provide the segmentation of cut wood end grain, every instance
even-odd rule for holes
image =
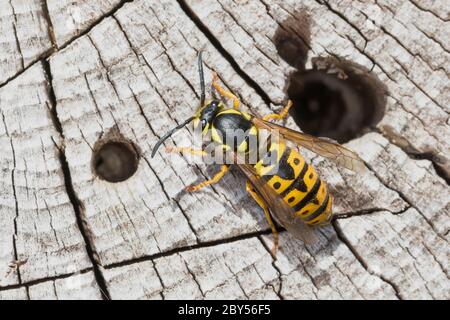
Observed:
[[[445,44],[448,15],[437,2],[406,1],[395,5],[382,1],[367,3],[318,1],[239,1],[223,0],[143,1],[32,1],[26,6],[15,0],[2,3],[0,58],[0,145],[2,150],[0,188],[0,299],[179,299],[240,299],[450,299],[449,267],[450,191],[449,184],[449,49]],[[321,69],[343,81],[349,78],[337,64],[323,67],[316,62],[325,57],[356,64],[387,87],[384,113],[364,130],[354,133],[348,146],[362,157],[368,170],[360,176],[304,151],[330,187],[340,219],[317,232],[321,241],[308,247],[283,232],[276,262],[269,254],[273,239],[260,209],[247,196],[242,174],[232,169],[219,184],[192,194],[183,192],[185,187],[212,175],[215,169],[178,155],[166,155],[162,148],[152,160],[151,149],[162,134],[191,115],[198,108],[199,88],[196,59],[199,52],[204,51],[206,80],[209,84],[212,70],[218,72],[222,84],[237,94],[245,110],[260,116],[279,108],[294,91],[296,77],[309,68]],[[111,141],[127,141],[138,164],[124,181],[108,181],[99,177],[97,152],[102,144]],[[191,144],[192,131],[184,128],[167,143],[183,146]],[[12,270],[10,266],[13,261],[27,261]],[[298,128],[292,118],[285,125]]]

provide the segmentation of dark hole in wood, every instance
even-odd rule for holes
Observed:
[[[313,63],[313,69],[304,71],[298,71],[291,76],[288,91],[289,98],[295,103],[290,113],[296,122],[303,131],[312,135],[328,137],[343,143],[355,138],[371,130],[382,118],[384,114],[386,101],[386,90],[384,85],[372,74],[362,67],[353,63],[331,58],[314,58]]]
[[[139,160],[139,158],[131,143],[113,141],[111,142],[107,142],[101,145],[94,153],[93,164],[93,168],[98,176],[102,179],[112,183],[122,182],[130,178],[137,171]]]

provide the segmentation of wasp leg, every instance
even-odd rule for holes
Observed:
[[[274,239],[274,244],[271,251],[274,258],[276,258],[276,254],[278,249],[279,243],[279,235],[277,230],[272,220],[270,213],[266,204],[264,200],[259,196],[252,187],[248,180],[246,186],[247,191],[253,198],[257,203],[263,210],[267,221],[272,231],[272,232]]]
[[[232,93],[222,88],[218,82],[218,78],[217,73],[213,72],[212,79],[212,84],[214,88],[218,91],[221,96],[229,98],[233,100],[233,105],[234,109],[238,110],[239,108],[240,103],[237,97]]]
[[[191,192],[197,191],[198,190],[206,186],[214,184],[220,181],[221,178],[226,174],[229,169],[229,166],[227,165],[222,165],[220,171],[211,179],[203,182],[197,185],[190,186],[186,188],[186,191]]]
[[[272,120],[279,120],[283,119],[287,116],[289,111],[293,104],[291,100],[289,100],[287,104],[279,114],[269,114],[263,117],[263,120],[267,121]]]
[[[184,153],[188,153],[194,155],[205,156],[208,154],[203,150],[197,150],[190,147],[166,147],[165,150],[166,152],[171,153],[177,153],[175,152]]]

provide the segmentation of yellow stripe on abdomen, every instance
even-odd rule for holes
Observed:
[[[283,188],[282,197],[295,211],[297,216],[302,218],[307,223],[311,225],[315,225],[327,222],[331,219],[332,199],[325,182],[321,180],[315,169],[311,165],[307,164],[303,157],[296,151],[291,148],[289,157],[287,163],[294,169],[296,178],[287,188]],[[297,168],[296,168],[293,159],[296,159]]]
[[[333,197],[329,194],[328,200],[323,204],[324,208],[323,212],[319,214],[316,213],[312,219],[306,222],[310,225],[319,225],[329,223],[332,217],[332,205]]]
[[[269,150],[272,152],[277,152],[277,165],[265,165],[264,158],[255,165],[255,169],[262,178],[266,180],[270,187],[286,201],[290,207],[294,209],[295,215],[301,218],[309,225],[315,225],[324,223],[329,221],[331,217],[332,202],[332,198],[329,194],[327,186],[325,182],[321,180],[314,168],[306,162],[304,158],[295,150],[287,147],[282,143],[278,144],[274,143]]]
[[[307,223],[311,225],[315,225],[323,223],[328,222],[331,217],[332,196],[329,193],[326,183],[324,181],[320,181],[320,186],[317,192],[305,206],[297,211],[296,214],[303,219]]]

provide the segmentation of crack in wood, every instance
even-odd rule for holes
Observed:
[[[265,92],[245,71],[243,71],[235,60],[208,28],[189,7],[184,0],[177,1],[186,14],[197,26],[201,31],[226,60],[231,64],[233,68],[245,81],[249,86],[255,90],[268,105],[271,103],[269,96]],[[196,245],[178,248],[165,252],[111,264],[105,268],[108,269],[128,265],[142,261],[151,260],[161,257],[194,249],[206,247],[253,237],[258,237],[268,252],[270,251],[260,236],[271,232],[267,230],[242,235],[235,237],[222,239],[214,241],[196,244]],[[72,185],[70,169],[65,156],[64,146],[59,146],[55,143],[60,153],[60,161],[63,168],[65,184],[71,202],[76,212],[78,225],[87,246],[92,240],[91,235],[84,229],[88,227],[83,217],[82,206],[78,200]],[[138,60],[142,61],[133,47],[130,40],[115,16],[115,14],[125,3],[133,1],[123,1],[115,8],[113,13],[107,13],[76,37],[73,38],[61,48],[57,52],[79,38],[86,34],[94,46],[95,46],[88,34],[93,28],[106,18],[112,16],[116,21],[129,43],[131,48],[138,58]],[[60,134],[64,141],[64,133],[56,109],[56,98],[51,85],[51,77],[50,66],[45,60],[44,65],[50,84],[50,94],[53,108],[49,107],[52,114],[52,120],[56,129]],[[89,255],[93,264],[93,270],[96,271],[96,277],[101,291],[103,285],[106,289],[106,283],[99,268],[99,259],[97,255],[93,244]],[[397,193],[405,202],[409,204],[409,207],[398,212],[391,212],[391,214],[400,214],[412,207],[416,209],[423,217],[423,214],[406,199],[399,191],[392,188],[377,175],[376,171],[369,167],[369,168],[375,175],[380,182],[387,188]],[[439,166],[433,161],[434,155],[431,153],[426,153],[422,152],[416,153],[407,152],[405,149],[398,145],[411,159],[426,159],[431,161],[435,169]],[[389,211],[389,210],[377,208],[372,208],[353,212],[347,212],[343,214],[342,219],[347,219],[356,216],[374,213],[382,210]],[[198,96],[191,84],[178,69],[177,69],[163,44],[160,43],[166,50],[166,54],[173,69],[179,73],[186,83],[190,86],[194,93]],[[356,249],[351,247],[350,243],[343,241],[367,271],[368,266],[365,263],[362,257],[358,256]],[[399,288],[387,280],[381,275],[375,275],[381,278],[385,282],[391,285],[396,293],[398,298],[403,298],[399,293]],[[284,298],[281,296],[282,286],[282,275],[274,263],[274,268],[278,271],[280,287],[277,293],[280,298]],[[141,110],[142,114],[150,127],[149,121],[146,117],[134,93],[133,94],[135,99]],[[120,100],[113,83],[109,78],[109,71],[105,68],[108,79]],[[197,236],[194,229],[191,225],[188,218],[184,212],[183,213],[193,233]],[[346,38],[352,42],[356,49],[358,48],[357,44],[351,36]],[[56,51],[54,51],[39,59],[45,59],[55,52]],[[9,286],[4,288],[16,288],[24,286],[20,284],[14,287]],[[449,184],[448,176],[445,178],[438,172],[437,174],[444,178]],[[363,50],[359,51],[373,61]],[[390,79],[390,75],[380,67],[380,68]],[[397,145],[390,140],[388,135],[387,137],[391,144]],[[361,34],[366,41],[364,48],[367,44],[367,39]],[[16,197],[16,210],[18,210],[17,199]],[[96,49],[101,61],[100,52]],[[49,26],[51,22],[50,18],[48,15]],[[429,221],[424,217],[427,222],[433,227]],[[181,211],[183,211],[180,205],[177,203]],[[150,130],[157,136],[151,127]],[[28,296],[28,284],[26,287]],[[157,174],[154,172],[155,176],[159,178]],[[7,289],[0,288],[0,291]],[[336,226],[335,229],[339,236]],[[15,77],[24,72],[15,75]],[[15,227],[17,234],[17,225]],[[165,297],[161,292],[163,299]],[[12,183],[14,187],[14,179]],[[60,276],[54,278],[58,279]]]
[[[104,277],[100,269],[101,263],[93,242],[90,228],[84,216],[83,208],[81,203],[77,196],[73,186],[70,169],[64,150],[64,146],[60,146],[54,141],[55,146],[59,151],[59,160],[63,174],[66,191],[75,213],[77,224],[86,246],[87,253],[92,264],[95,278],[104,298],[109,300],[110,297]],[[53,122],[58,124],[56,128],[64,142],[65,137],[63,133],[62,126],[57,113],[57,102],[52,83],[53,80],[50,65],[47,60],[43,65],[48,80],[51,104],[53,105],[51,115],[54,120]]]
[[[36,64],[48,59],[53,55],[58,53],[68,47],[74,42],[78,39],[88,34],[93,29],[103,21],[108,18],[112,16],[123,7],[126,3],[130,3],[135,0],[123,0],[115,7],[106,13],[102,15],[95,21],[87,27],[81,32],[60,46],[57,46],[52,23],[50,15],[48,11],[47,0],[41,0],[43,4],[44,15],[46,20],[49,25],[49,31],[50,38],[52,42],[52,47],[41,54],[18,72],[4,81],[0,82],[0,88],[4,87],[9,83],[22,75]]]
[[[409,53],[412,57],[417,58],[417,57],[429,67],[432,71],[437,71],[437,69],[430,65],[429,61],[423,57],[420,53],[415,53],[397,37],[386,29],[383,25],[378,26],[382,32],[389,36],[398,44]],[[316,0],[318,3],[326,5],[328,9],[338,16],[360,33],[366,41],[366,46],[369,41],[359,29],[359,28],[350,21],[344,14],[339,11],[334,9],[326,0]],[[411,78],[408,72],[404,73],[404,74],[409,81],[426,96],[437,106],[446,112],[445,108],[434,98],[415,81]],[[361,50],[360,51],[384,72],[392,81],[396,82],[380,65],[379,63],[376,63],[375,59],[376,58],[365,52],[365,49]],[[363,14],[368,20],[369,18],[365,12],[359,11],[362,15]],[[395,19],[394,14],[392,19],[396,20]],[[358,46],[354,46],[359,50]],[[440,69],[445,72],[442,68],[438,68]],[[397,22],[401,23],[400,21]]]
[[[237,26],[239,26],[242,31],[250,38],[251,38],[253,43],[255,44],[255,48],[265,57],[275,65],[279,63],[276,61],[260,48],[255,38],[245,27],[241,26],[237,17],[226,7],[223,4],[220,0],[216,1],[220,4],[221,8],[224,12],[228,14],[229,17],[235,22]],[[233,34],[231,34],[235,40],[237,43],[240,41],[236,41],[237,39],[235,39]],[[238,4],[236,4],[233,0],[234,5],[238,7]],[[262,65],[266,70],[265,66]]]
[[[411,3],[420,10],[431,14],[437,18],[438,19],[444,22],[449,22],[450,20],[450,19],[445,19],[443,18],[433,11],[429,9],[427,9],[420,5],[418,1],[416,0],[409,0],[410,4]],[[448,16],[448,13],[447,14]]]
[[[190,269],[188,264],[186,260],[181,256],[180,256],[183,261],[185,265],[185,267],[192,279],[196,284],[202,296],[205,297],[205,296],[208,292],[209,291],[203,292],[203,291],[201,287],[199,282],[198,281],[194,272]],[[211,290],[213,290],[212,288]]]
[[[62,148],[55,144],[59,151],[59,153],[61,168],[63,172],[66,190],[75,212],[78,227],[84,240],[87,252],[93,266],[93,270],[99,287],[102,292],[103,297],[109,300],[110,298],[104,278],[100,269],[101,262],[95,249],[92,239],[91,231],[89,230],[89,226],[84,215],[82,206],[73,188],[72,180],[68,162],[67,161],[65,154]]]
[[[274,292],[276,293],[280,300],[285,300],[284,296],[282,295],[283,283],[283,275],[280,268],[276,265],[276,259],[272,259],[272,266],[276,271],[278,275],[278,278],[279,286],[277,290],[273,287]],[[258,236],[258,240],[260,241],[262,245],[269,254],[273,258],[272,251],[268,246],[266,242],[260,237],[262,236]]]
[[[112,16],[124,6],[125,4],[133,2],[135,0],[121,0],[117,5],[105,13],[101,15],[93,22],[81,32],[62,45],[58,48],[58,51],[60,51],[67,47],[76,40],[80,38],[89,33],[94,28],[106,19]]]
[[[162,278],[158,270],[154,261],[152,259],[152,265],[153,269],[155,272],[156,276],[157,276],[162,288],[162,289],[159,293],[161,296],[162,300],[166,300],[164,292],[165,286],[163,282]]]
[[[436,299],[436,298],[431,291],[428,286],[427,282],[418,268],[416,264],[417,258],[411,251],[410,248],[403,246],[401,242],[397,239],[396,241],[397,245],[405,251],[414,261],[412,264],[416,272],[419,276],[419,278],[423,281],[424,285],[425,288],[428,294],[434,299]],[[393,232],[395,232],[395,228],[393,227],[389,221],[387,221],[387,223],[390,227]],[[399,233],[399,238],[404,241],[404,240],[401,233]]]
[[[368,39],[358,27],[353,23],[344,15],[340,12],[334,9],[327,0],[316,0],[317,3],[321,5],[325,5],[328,9],[329,10],[338,16],[348,24],[365,40],[365,44],[362,50],[363,52],[367,44],[369,41]]]
[[[367,264],[364,259],[352,245],[348,239],[345,235],[340,226],[333,220],[332,225],[336,232],[338,239],[346,245],[348,249],[352,252],[353,256],[357,259],[363,268],[370,274],[378,277],[384,282],[390,286],[394,290],[395,294],[399,300],[403,300],[399,287],[392,281],[386,278],[386,277],[371,270]]]
[[[19,216],[19,207],[18,203],[16,187],[15,178],[15,172],[17,167],[16,160],[16,156],[12,137],[9,132],[4,113],[1,111],[3,121],[6,135],[9,138],[10,142],[11,151],[12,153],[13,167],[11,171],[11,182],[14,199],[15,205],[15,216],[13,220],[14,229],[14,233],[12,237],[13,248],[14,254],[14,260],[19,261],[17,246],[16,240],[18,232],[17,220]],[[17,272],[18,280],[20,285],[22,282],[20,268],[20,266],[18,266],[15,271]]]
[[[21,64],[23,70],[25,67],[24,58],[21,47],[18,37],[17,32],[17,18],[14,7],[11,0],[9,0],[9,4],[12,10],[13,16],[14,18],[13,29],[16,42],[16,46],[21,58]]]
[[[400,215],[404,213],[409,209],[412,207],[408,206],[403,209],[399,211],[395,212],[393,212],[387,209],[383,208],[373,208],[365,209],[353,212],[347,212],[336,214],[334,215],[333,220],[338,220],[347,219],[358,216],[369,215],[380,212],[388,212],[391,214],[396,215]]]
[[[432,229],[436,234],[439,237],[445,241],[447,241],[443,236],[436,228],[434,225],[426,215],[404,194],[399,190],[396,189],[389,185],[389,183],[384,180],[377,171],[373,169],[373,167],[366,163],[366,165],[369,169],[385,187],[397,193],[400,198],[409,205],[410,208],[413,208],[417,210]]]
[[[32,286],[40,284],[51,281],[55,281],[57,280],[70,278],[72,276],[79,274],[85,274],[89,272],[93,271],[93,268],[88,268],[76,272],[63,274],[55,276],[42,278],[26,282],[19,284],[9,285],[1,287],[0,288],[0,292],[4,291],[17,289],[22,288],[26,288],[27,290]]]
[[[190,228],[196,239],[197,244],[198,243],[200,242],[196,231],[194,227],[191,222],[189,217],[183,208],[176,199],[173,199],[173,200],[185,218]]]
[[[51,41],[53,49],[58,51],[58,47],[53,25],[51,17],[49,12],[47,0],[41,0],[41,5],[43,9],[44,17],[46,19],[48,27],[47,29],[48,31],[48,35]]]
[[[221,54],[230,64],[236,72],[252,89],[256,91],[258,95],[262,98],[266,105],[270,105],[272,102],[270,98],[265,91],[261,88],[259,84],[254,80],[241,68],[237,62],[229,52],[225,49],[217,38],[213,34],[209,29],[199,18],[186,2],[185,0],[177,0],[177,1],[181,8],[190,19],[194,22],[197,27],[206,37],[210,42]]]
[[[259,231],[247,233],[232,237],[217,240],[209,241],[202,242],[194,245],[190,245],[169,250],[168,251],[146,256],[109,264],[104,266],[107,270],[142,262],[145,261],[153,260],[192,250],[211,247],[219,245],[224,244],[230,243],[257,237],[261,235],[266,235],[271,234],[271,230],[262,230],[264,231]]]

